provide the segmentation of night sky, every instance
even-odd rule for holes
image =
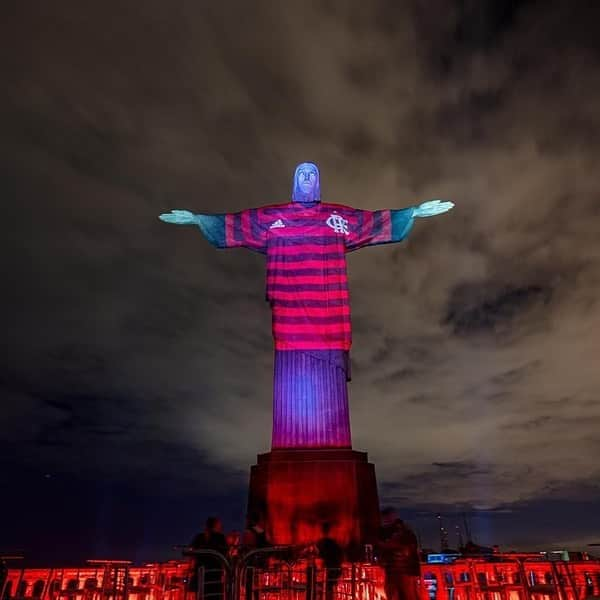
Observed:
[[[435,513],[444,513],[452,545],[457,517],[467,511],[475,540],[505,548],[582,547],[600,538],[600,35],[600,4],[596,0],[528,2],[502,0],[270,1],[28,2],[5,0],[0,9],[0,180],[2,241],[0,469],[1,551],[23,551],[30,560],[53,563],[107,556],[137,560],[176,558],[172,545],[186,543],[209,515],[220,514],[228,530],[242,526],[249,467],[270,445],[272,354],[269,307],[264,301],[264,257],[244,250],[216,251],[196,229],[163,224],[157,215],[175,208],[218,213],[289,200],[293,167],[306,159],[320,164],[323,199],[366,209],[407,207],[431,198],[452,199],[457,207],[447,215],[419,220],[406,243],[361,250],[349,257],[354,336],[351,395],[353,441],[376,465],[382,505],[395,505],[428,546],[438,546]]]

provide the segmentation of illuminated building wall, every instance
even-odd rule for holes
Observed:
[[[539,560],[539,555],[505,555],[496,555],[494,561],[482,559],[460,559],[451,564],[421,564],[422,577],[419,588],[421,600],[581,600],[600,596],[600,560],[562,561]],[[104,566],[77,568],[9,569],[7,578],[2,588],[2,600],[21,600],[25,599],[56,600],[63,598],[89,600],[108,598],[128,600],[185,600],[189,563],[173,562],[135,566]],[[262,590],[261,600],[276,600],[293,596],[297,600],[321,599],[325,575],[318,565],[315,574],[315,596],[307,593],[307,562],[292,568],[281,565],[265,572],[257,581]],[[335,600],[385,600],[383,570],[374,565],[356,563],[345,565],[335,593]],[[240,600],[245,600],[243,580],[238,578],[233,585]]]

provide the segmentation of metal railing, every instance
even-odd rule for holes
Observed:
[[[311,558],[297,559],[294,555],[294,548],[290,546],[278,546],[261,549],[254,549],[230,561],[225,557],[216,552],[208,550],[197,550],[194,554],[199,563],[204,558],[218,558],[222,565],[221,569],[207,568],[203,565],[198,568],[195,582],[192,586],[195,595],[194,600],[376,600],[375,590],[378,583],[381,584],[381,573],[379,568],[373,565],[347,564],[338,569],[328,569],[320,566],[319,562]]]

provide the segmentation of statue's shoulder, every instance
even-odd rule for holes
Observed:
[[[346,205],[335,203],[327,203],[323,202],[321,203],[323,210],[334,211],[341,213],[349,213],[356,212],[354,208]]]
[[[256,210],[265,212],[270,213],[276,211],[284,210],[292,205],[290,201],[282,203],[275,203],[261,206],[256,208]]]

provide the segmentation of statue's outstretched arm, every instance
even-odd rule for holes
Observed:
[[[217,214],[195,214],[186,210],[173,210],[169,213],[160,214],[159,219],[165,222],[180,225],[197,225],[206,239],[213,245],[219,248],[226,248],[225,237],[225,215]]]
[[[218,248],[243,247],[262,253],[266,252],[266,235],[264,224],[260,221],[258,212],[255,208],[236,213],[218,214],[196,214],[186,210],[173,210],[169,213],[160,214],[159,219],[165,222],[181,225],[197,225],[206,239],[214,246]]]
[[[400,209],[368,211],[360,210],[355,211],[358,217],[356,226],[348,230],[346,238],[346,245],[348,252],[366,246],[399,242],[405,239],[411,231],[414,224],[414,219],[418,217],[428,217],[443,213],[453,208],[454,204],[450,201],[432,200],[411,207]]]
[[[409,234],[414,222],[414,218],[435,216],[451,210],[454,206],[453,202],[435,199],[437,200],[426,201],[417,206],[404,209],[390,210],[391,216],[392,231],[391,242],[401,241]]]

